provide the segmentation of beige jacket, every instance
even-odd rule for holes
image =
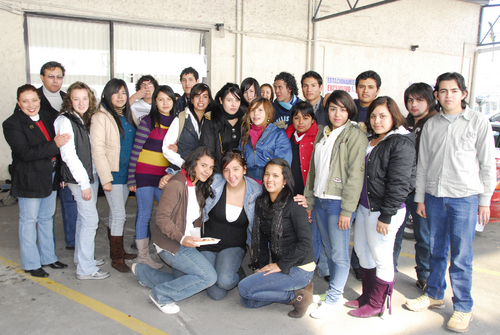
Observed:
[[[112,115],[105,109],[101,106],[99,110],[93,115],[91,121],[90,134],[91,140],[92,156],[100,181],[101,185],[114,181],[111,172],[115,172],[119,171],[120,143],[120,134],[119,129]],[[132,114],[134,121],[137,125],[137,118]]]

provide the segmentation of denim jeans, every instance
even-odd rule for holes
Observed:
[[[20,211],[19,228],[19,234],[22,264],[23,270],[32,270],[40,268],[43,265],[52,264],[58,260],[55,254],[55,249],[53,227],[57,192],[53,191],[48,197],[42,198],[27,198],[19,197],[18,202]]]
[[[99,182],[96,175],[93,182],[90,186],[92,197],[89,201],[83,199],[81,187],[77,184],[68,184],[68,187],[71,191],[76,202],[78,214],[76,229],[76,240],[74,258],[74,263],[78,264],[76,272],[79,275],[89,275],[99,270],[94,257],[95,245],[95,237],[99,219],[98,212],[96,206],[98,194],[98,188]]]
[[[230,248],[224,249],[219,252],[205,251],[201,251],[201,253],[210,263],[215,269],[217,273],[217,282],[212,286],[207,288],[206,290],[209,297],[215,300],[221,300],[227,295],[228,291],[237,286],[239,281],[239,276],[237,272],[240,267],[245,254],[245,250],[239,247]]]
[[[323,245],[320,233],[318,228],[315,210],[313,210],[311,214],[312,218],[311,226],[311,230],[313,246],[313,250],[315,257],[315,261],[317,264],[318,274],[322,277],[329,275],[329,271],[328,267],[327,258],[324,245]]]
[[[146,187],[141,187],[136,189],[137,212],[136,227],[136,239],[140,240],[148,237],[148,229],[152,211],[154,197],[159,204],[160,199],[161,191],[158,187],[148,186]]]
[[[330,281],[325,301],[328,304],[334,305],[342,296],[349,272],[349,252],[350,228],[346,230],[341,230],[338,225],[341,208],[341,200],[323,199],[316,197],[314,207],[316,215],[316,219],[323,244],[325,248],[330,274]]]
[[[129,190],[126,184],[112,184],[112,192],[105,191],[105,195],[108,202],[110,208],[109,215],[109,227],[111,232],[111,236],[123,236],[124,226],[126,219],[126,214],[125,205],[129,194]]]
[[[429,267],[430,247],[429,243],[430,235],[430,227],[427,219],[422,217],[416,213],[417,205],[414,201],[414,194],[410,194],[406,202],[407,211],[404,223],[400,228],[396,237],[394,252],[394,261],[395,271],[397,272],[396,268],[401,248],[404,230],[406,225],[406,221],[411,213],[413,220],[415,240],[416,240],[415,247],[416,274],[419,280],[427,280],[430,271]]]
[[[477,220],[478,204],[478,195],[460,198],[435,197],[426,193],[425,198],[426,212],[430,230],[430,273],[427,280],[428,286],[425,293],[433,299],[443,299],[446,288],[445,278],[449,252],[451,256],[449,272],[453,295],[454,310],[467,313],[471,311],[473,304],[473,300],[471,296],[472,280],[473,242],[475,235],[475,228]]]
[[[77,209],[77,205],[75,200],[70,189],[66,187],[59,189],[59,195],[61,208],[61,212],[63,223],[63,227],[65,236],[65,240],[66,246],[75,246],[75,240],[77,217],[78,216]]]
[[[239,283],[238,288],[241,298],[241,302],[244,307],[251,308],[259,308],[274,303],[287,303],[294,299],[294,291],[305,287],[313,278],[315,272],[309,272],[295,266],[290,269],[289,275],[282,272],[273,273],[266,276],[262,273],[257,272],[245,278]]]
[[[151,268],[148,264],[138,263],[136,267],[136,272],[138,280],[145,286],[152,288],[151,294],[155,300],[160,304],[167,304],[185,299],[213,285],[217,279],[217,274],[214,268],[204,256],[195,248],[189,248],[181,245],[179,251],[175,254],[165,250],[161,251],[159,255],[165,262],[173,268],[182,271],[186,275],[176,278],[172,274]]]
[[[406,208],[401,208],[391,217],[391,221],[389,225],[389,231],[387,235],[379,234],[376,229],[380,212],[376,211],[371,211],[359,204],[356,216],[357,221],[354,227],[354,247],[359,258],[361,267],[368,269],[376,268],[376,276],[386,282],[392,282],[394,279],[394,265],[393,252],[395,237],[397,232],[402,224],[406,214]]]

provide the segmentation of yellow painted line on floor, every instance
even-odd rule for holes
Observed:
[[[499,276],[500,278],[500,271],[496,271],[485,269],[474,267],[473,266],[473,271],[492,275]],[[413,258],[414,260],[415,256],[412,254],[410,254],[401,252],[400,255],[408,258]],[[350,245],[353,246],[353,242],[350,242]],[[449,267],[449,262],[448,265]]]
[[[168,334],[126,314],[102,303],[66,287],[50,279],[34,277],[24,272],[18,264],[5,258],[0,255],[0,262],[9,269],[65,297],[91,309],[121,324],[126,327],[135,331],[141,334],[162,335],[168,335]]]

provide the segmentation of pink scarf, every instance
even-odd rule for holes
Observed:
[[[249,135],[253,146],[255,148],[257,142],[261,136],[264,130],[264,127],[262,126],[256,126],[253,124],[252,123],[251,128],[249,131]]]

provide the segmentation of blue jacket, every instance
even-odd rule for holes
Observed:
[[[262,187],[256,182],[252,179],[244,176],[246,183],[245,195],[244,204],[244,209],[249,222],[249,225],[247,231],[247,245],[251,245],[251,231],[253,226],[253,222],[255,210],[255,204],[256,198],[260,195],[262,191]],[[214,198],[209,197],[206,201],[203,214],[203,220],[204,222],[208,221],[208,214],[217,203],[219,200],[223,192],[223,188],[225,187],[226,181],[221,174],[215,174],[211,187],[214,194]]]
[[[269,124],[256,144],[256,149],[253,148],[250,138],[243,149],[240,144],[240,149],[243,153],[247,163],[247,175],[257,180],[262,180],[263,170],[268,161],[274,158],[284,158],[291,166],[292,158],[292,154],[291,145],[284,129],[279,128],[273,124]]]

